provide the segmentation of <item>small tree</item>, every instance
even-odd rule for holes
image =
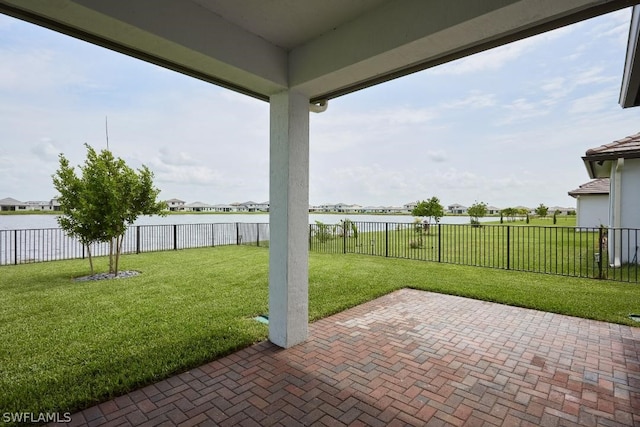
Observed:
[[[357,226],[353,221],[347,218],[346,219],[340,220],[340,226],[342,230],[342,236],[347,237],[353,237],[357,239],[358,235],[358,231]]]
[[[480,219],[486,216],[488,211],[488,207],[486,203],[482,202],[476,202],[468,209],[468,213],[470,217],[470,223],[475,227],[480,227]]]
[[[88,186],[86,179],[77,177],[73,168],[69,165],[69,161],[62,155],[59,156],[60,167],[53,177],[54,186],[58,192],[58,199],[62,213],[57,219],[59,225],[69,236],[77,238],[87,251],[91,274],[94,274],[94,269],[91,248],[92,243],[108,240],[103,223],[103,216],[100,210],[100,205],[97,201],[95,195]]]
[[[539,217],[541,218],[545,218],[548,214],[548,206],[547,208],[544,204],[540,204],[535,210],[535,214]]]
[[[506,217],[508,222],[511,221],[515,221],[515,217],[517,214],[517,209],[509,207],[510,208],[505,208],[500,211],[501,217],[502,218],[503,216]]]
[[[525,219],[528,219],[529,211],[527,208],[518,208],[520,209],[515,209],[516,213],[519,217],[525,217]]]
[[[60,206],[62,214],[58,219],[60,226],[71,235],[78,238],[89,250],[91,270],[93,275],[93,264],[91,259],[90,244],[97,242],[109,242],[109,273],[117,275],[124,234],[129,226],[141,215],[165,215],[166,203],[156,201],[159,190],[153,186],[153,174],[145,165],[136,172],[132,169],[120,158],[115,158],[109,150],[102,150],[99,154],[86,143],[87,159],[81,169],[82,174],[79,178],[62,153],[59,158],[61,166],[53,177],[55,189],[60,193]]]
[[[437,224],[444,214],[444,207],[440,203],[438,198],[435,196],[426,201],[420,201],[412,211],[412,215],[418,217],[425,217],[427,220],[427,224],[430,225],[432,217],[434,221]]]

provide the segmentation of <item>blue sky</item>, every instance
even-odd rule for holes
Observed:
[[[311,115],[310,156],[310,204],[346,202],[364,205],[396,205],[437,196],[443,204],[484,202],[500,207],[521,205],[576,206],[567,192],[590,180],[580,158],[588,149],[640,132],[640,108],[623,110],[618,103],[630,15],[627,9],[488,51],[329,101],[328,111]],[[55,196],[51,178],[57,167],[57,155],[62,152],[76,165],[84,162],[84,142],[98,148],[105,148],[105,119],[108,115],[110,149],[134,167],[145,164],[153,170],[162,197],[215,204],[268,199],[269,104],[1,15],[0,16],[0,198],[11,197],[21,200],[45,200]]]

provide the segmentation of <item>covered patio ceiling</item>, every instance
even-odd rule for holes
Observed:
[[[490,0],[476,1],[426,0],[132,0],[0,0],[0,12],[19,18],[266,101],[274,94],[286,89],[293,89],[316,103],[513,41],[639,3],[640,0]],[[632,34],[627,62],[621,103],[625,106],[637,105],[639,101],[638,66],[628,63],[638,48],[636,41],[638,12],[634,14],[636,34]]]

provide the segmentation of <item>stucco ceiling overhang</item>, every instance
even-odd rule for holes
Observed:
[[[622,82],[620,98],[620,105],[625,108],[636,106],[640,106],[640,6],[635,6],[633,10],[626,55],[624,72]]]
[[[106,47],[149,62],[265,100],[274,94],[288,88],[301,92],[313,101],[328,99],[513,41],[639,3],[640,0],[487,0],[479,1],[443,0],[170,0],[0,0],[0,12]]]

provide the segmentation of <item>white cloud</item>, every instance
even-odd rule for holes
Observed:
[[[619,76],[603,75],[604,70],[604,66],[594,66],[594,67],[587,69],[580,73],[576,75],[576,77],[571,79],[576,86],[588,85],[618,81]]]
[[[195,165],[197,164],[196,160],[192,158],[190,154],[183,151],[175,152],[170,151],[167,147],[162,147],[159,151],[159,158],[162,163],[171,166]]]
[[[61,152],[61,150],[52,143],[51,139],[47,138],[43,138],[30,150],[34,155],[43,161],[49,163],[58,161],[58,157]]]
[[[601,91],[576,99],[572,102],[568,112],[571,114],[596,114],[609,108],[612,103],[612,90]]]
[[[629,25],[631,17],[631,7],[607,14],[607,19],[602,21],[601,23],[592,27],[588,31],[588,37],[596,39],[610,39],[621,47],[626,47],[629,34]]]
[[[427,157],[431,160],[438,163],[447,161],[448,157],[445,151],[443,150],[429,150],[431,151],[427,151]]]
[[[465,109],[468,108],[475,109],[482,108],[491,107],[495,106],[497,102],[497,98],[495,94],[491,93],[484,93],[480,91],[472,91],[466,98],[445,102],[441,107],[451,109],[461,108]]]
[[[203,166],[181,167],[183,166],[170,165],[159,166],[159,173],[156,174],[157,181],[161,182],[178,184],[197,185],[222,186],[228,183],[220,172],[214,171],[213,169]]]
[[[550,114],[550,108],[543,102],[532,101],[525,98],[519,98],[508,104],[503,106],[505,112],[501,117],[497,119],[496,124],[500,126],[508,125],[516,123],[529,121],[536,118]]]

